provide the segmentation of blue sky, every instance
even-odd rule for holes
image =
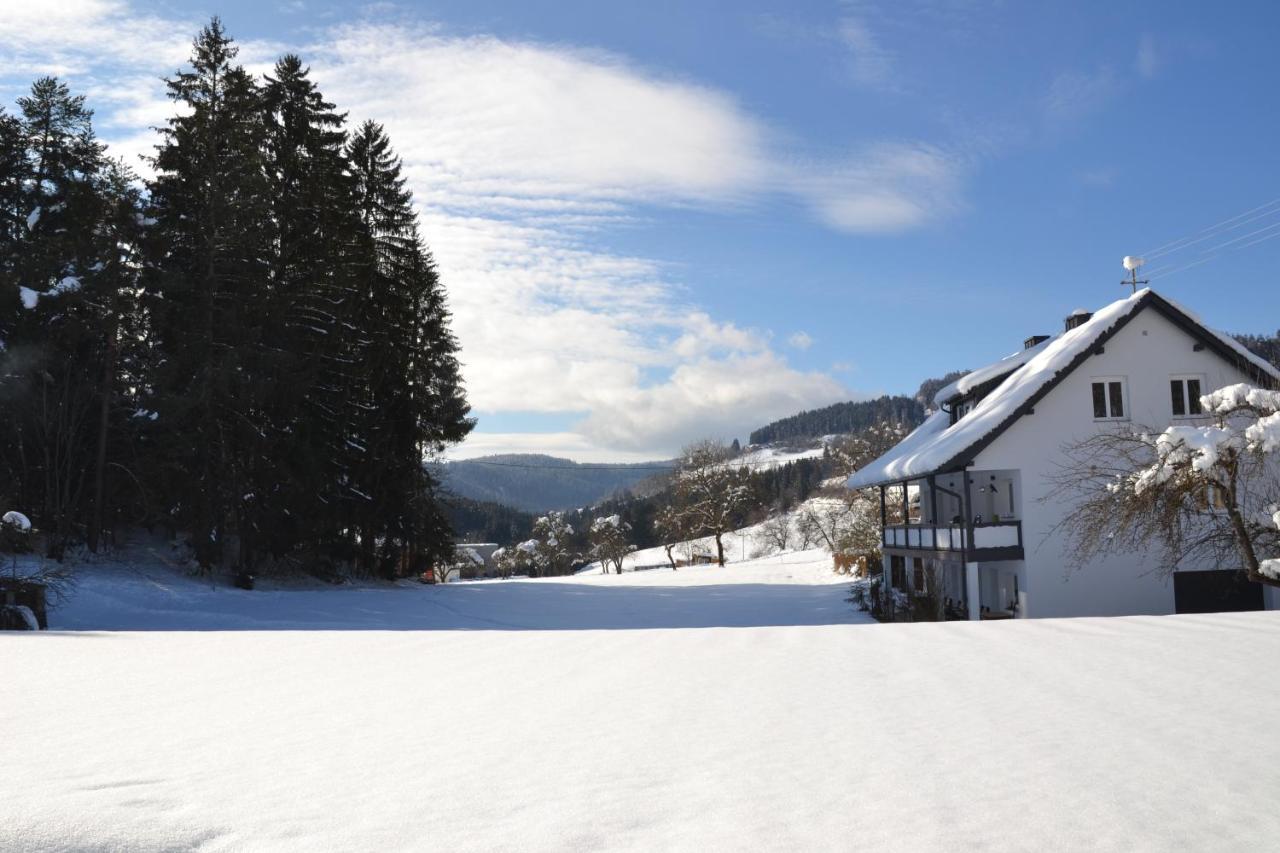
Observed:
[[[216,11],[243,46],[242,60],[261,69],[284,49],[299,50],[326,91],[353,117],[384,120],[402,155],[451,296],[479,427],[462,454],[526,448],[594,460],[664,456],[694,437],[740,437],[771,418],[841,399],[914,390],[921,379],[1004,356],[1030,334],[1055,331],[1071,308],[1099,306],[1122,295],[1120,262],[1280,197],[1275,165],[1278,10],[1267,4],[1232,4],[1226,9],[1162,3],[760,3],[486,2],[388,3],[61,0],[0,11],[0,93],[8,104],[36,73],[57,72],[91,97],[102,134],[122,156],[135,157],[167,110],[158,79],[182,62],[193,30]],[[1279,204],[1233,230],[1153,259],[1154,286],[1229,331],[1273,331],[1280,326],[1279,241],[1222,243],[1280,222]]]

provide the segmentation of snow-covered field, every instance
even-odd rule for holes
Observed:
[[[70,605],[52,615],[53,633],[0,635],[1,732],[0,849],[9,850],[1044,850],[1262,850],[1280,839],[1280,739],[1274,719],[1280,704],[1280,620],[1273,614],[903,625],[871,625],[842,602],[848,585],[831,575],[820,552],[806,552],[729,566],[531,581],[466,583],[442,587],[234,590],[207,587],[158,565],[96,569]]]

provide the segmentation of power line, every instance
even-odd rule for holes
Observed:
[[[1280,236],[1280,221],[1226,241],[1203,251],[1201,257],[1194,261],[1177,265],[1164,265],[1148,272],[1148,279],[1163,278],[1200,265],[1230,252],[1242,250]],[[1261,237],[1257,236],[1268,232],[1273,232]],[[1234,245],[1246,240],[1250,240],[1240,245]]]
[[[510,463],[476,459],[459,459],[445,464],[476,464],[497,467],[537,470],[562,470],[566,471],[605,470],[637,471],[646,470],[672,472],[678,468],[674,462],[669,465],[655,465],[615,463],[581,463],[574,465],[538,465],[523,463]],[[722,464],[732,467],[747,468],[766,466],[778,467],[793,462],[821,458],[816,456],[780,460],[779,459],[735,462],[730,460]]]
[[[633,471],[640,470],[671,471],[675,469],[675,464],[667,465],[654,465],[615,463],[580,463],[573,465],[538,465],[519,463],[508,463],[477,459],[458,459],[443,464],[475,464],[496,467],[513,468],[535,470],[560,470],[571,471],[594,470],[628,470]]]
[[[1235,229],[1251,222],[1280,212],[1280,197],[1200,230],[1190,235],[1179,238],[1143,253],[1142,257],[1151,260],[1171,253]],[[1265,210],[1265,212],[1243,222],[1238,221]]]

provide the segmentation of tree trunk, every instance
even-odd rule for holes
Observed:
[[[1267,585],[1280,587],[1280,582],[1261,573],[1260,564],[1238,505],[1235,499],[1235,472],[1232,470],[1232,488],[1224,491],[1226,510],[1245,565],[1247,578],[1251,581]]]
[[[116,314],[113,304],[111,308],[100,393],[101,400],[100,406],[96,457],[94,471],[94,488],[93,511],[87,535],[87,542],[90,552],[98,553],[104,513],[104,487],[107,443],[109,427],[109,415],[113,385],[114,365],[116,353]]]
[[[722,567],[726,564],[722,539],[722,534],[718,531],[715,535],[715,539],[717,550],[717,555],[718,565]]]

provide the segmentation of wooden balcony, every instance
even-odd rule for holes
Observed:
[[[884,528],[882,542],[884,549],[946,553],[953,553],[971,561],[1012,560],[1025,559],[1021,521],[1009,521],[977,523],[972,526],[972,544],[968,543],[969,529],[963,524],[940,525],[924,524],[890,525]]]

